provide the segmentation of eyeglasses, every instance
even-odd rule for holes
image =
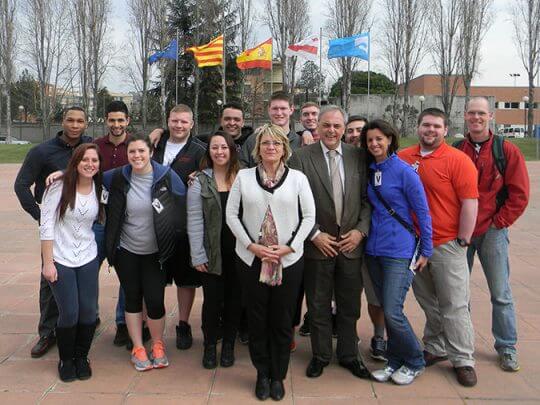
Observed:
[[[280,141],[263,141],[262,143],[261,141],[261,146],[267,148],[271,146],[273,146],[277,148],[283,146],[283,143]]]

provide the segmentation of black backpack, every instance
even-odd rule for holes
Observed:
[[[504,178],[507,163],[503,145],[506,140],[502,137],[494,134],[492,145],[492,154],[494,159],[495,165],[500,174]],[[500,209],[500,208],[508,197],[508,191],[505,183],[502,189],[498,193],[496,198],[497,202],[497,208]],[[462,151],[462,147],[466,139],[462,139],[454,142],[452,146]]]

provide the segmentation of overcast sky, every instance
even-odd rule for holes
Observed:
[[[514,86],[514,79],[510,77],[510,73],[519,73],[516,83],[517,86],[527,86],[526,72],[519,57],[513,41],[513,26],[508,6],[516,0],[494,0],[493,9],[493,19],[482,44],[481,54],[482,58],[479,70],[479,74],[473,83],[477,85],[492,86]],[[113,0],[112,36],[117,49],[126,49],[129,27],[127,19],[126,0]],[[318,32],[326,17],[326,0],[310,0],[309,3],[312,8],[310,13],[312,30],[313,34]],[[371,54],[372,61],[371,65],[372,71],[386,74],[384,65],[378,56],[377,37],[381,29],[378,20],[374,18],[374,26],[371,32],[372,45]],[[112,91],[126,91],[131,90],[129,82],[125,80],[116,72],[109,72],[105,80],[105,85]],[[435,73],[432,58],[428,55],[425,59],[418,74]],[[261,23],[257,23],[255,33],[256,39],[261,42],[269,36],[269,32]],[[255,0],[260,15],[264,10],[262,0]],[[375,9],[373,15],[382,15],[380,9]],[[360,69],[367,70],[367,63],[362,63]],[[323,51],[323,65],[327,61]],[[331,79],[333,74],[329,71],[328,75]],[[375,5],[379,2],[374,0]]]

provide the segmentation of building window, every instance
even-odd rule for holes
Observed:
[[[504,102],[504,108],[507,109],[519,109],[520,107],[520,103],[518,102]]]

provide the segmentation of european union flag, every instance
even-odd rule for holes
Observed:
[[[361,33],[350,37],[331,39],[329,42],[328,59],[343,57],[357,57],[364,60],[369,61],[370,53],[370,36],[369,31],[365,33]]]
[[[169,44],[164,50],[158,51],[150,56],[148,59],[150,64],[156,63],[159,59],[163,58],[176,60],[177,59],[178,49],[178,45],[176,39],[173,39]]]

